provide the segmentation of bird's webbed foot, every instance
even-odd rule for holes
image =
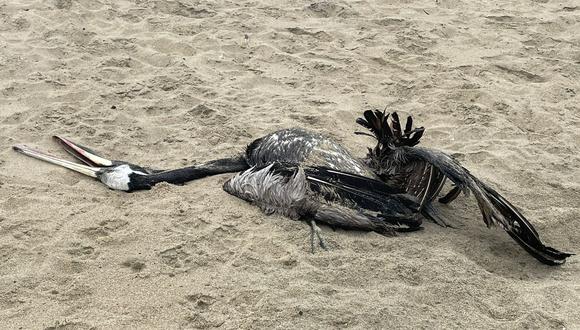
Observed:
[[[310,235],[311,249],[311,253],[315,254],[315,235],[318,240],[319,245],[323,250],[328,251],[328,248],[326,243],[322,236],[322,230],[318,226],[314,220],[310,220],[310,226],[311,230]]]

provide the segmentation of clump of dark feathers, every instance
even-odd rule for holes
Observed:
[[[404,130],[402,129],[398,114],[394,112],[390,114],[384,111],[374,110],[368,110],[364,112],[364,118],[359,118],[355,121],[360,125],[370,130],[372,134],[358,131],[354,134],[361,135],[366,135],[377,139],[377,145],[373,148],[368,148],[368,158],[379,163],[385,162],[388,157],[394,157],[393,152],[399,147],[407,146],[412,147],[418,144],[425,130],[424,127],[413,128],[413,121],[411,116],[408,116],[406,122]],[[389,124],[389,115],[391,119]]]

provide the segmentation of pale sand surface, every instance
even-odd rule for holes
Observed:
[[[370,139],[353,135],[355,118],[365,109],[378,107],[413,114],[418,124],[428,127],[422,143],[455,154],[472,172],[497,188],[527,215],[550,246],[580,253],[580,4],[572,0],[513,1],[483,0],[309,2],[305,1],[25,1],[0,1],[0,329],[230,328],[407,328],[580,329],[580,268],[577,256],[558,269],[545,266],[526,254],[502,230],[486,230],[472,198],[461,198],[442,210],[460,229],[446,229],[427,222],[423,231],[391,238],[369,233],[323,230],[332,251],[309,254],[308,225],[277,216],[267,216],[252,206],[223,192],[220,187],[230,175],[211,177],[184,186],[160,185],[150,191],[129,194],[107,190],[100,183],[12,152],[12,144],[23,143],[65,156],[50,136],[62,134],[114,158],[166,169],[237,154],[253,139],[277,129],[298,126],[330,134],[362,157]]]

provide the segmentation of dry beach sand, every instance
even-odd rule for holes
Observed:
[[[550,268],[530,257],[499,229],[487,230],[472,198],[460,198],[442,210],[459,229],[446,229],[427,222],[423,231],[392,237],[322,228],[332,251],[309,254],[308,225],[276,216],[266,216],[254,207],[223,192],[220,187],[230,175],[214,176],[182,186],[162,184],[149,191],[129,194],[107,190],[98,182],[17,154],[9,148],[20,142],[64,156],[50,136],[58,133],[115,158],[164,169],[236,154],[255,138],[277,129],[298,126],[329,134],[362,157],[371,140],[353,135],[355,118],[365,109],[382,107],[414,115],[417,123],[428,128],[421,144],[442,149],[457,156],[467,168],[502,192],[534,223],[546,243],[566,251],[580,252],[580,4],[572,0],[477,1],[455,0],[405,1],[115,1],[83,0],[31,1],[3,0],[0,7],[0,329],[237,328],[407,328],[580,329],[580,264],[577,256],[561,267]]]

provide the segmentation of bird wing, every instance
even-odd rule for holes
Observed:
[[[322,167],[306,167],[304,171],[309,184],[309,188],[334,205],[345,206],[363,213],[377,217],[391,225],[412,228],[418,228],[421,224],[421,220],[417,213],[419,205],[414,197],[405,193],[401,189],[390,186],[380,181],[366,177]]]
[[[450,156],[440,151],[430,149],[414,147],[403,147],[409,160],[425,162],[436,168],[456,185],[459,190],[472,192],[477,201],[487,227],[498,225],[502,228],[519,244],[534,257],[545,264],[554,265],[563,264],[571,254],[559,251],[543,244],[537,232],[530,222],[515,207],[496,191],[474,176],[456,160]],[[450,195],[456,195],[457,192],[452,191]]]
[[[420,204],[419,209],[422,214],[436,223],[444,227],[449,226],[447,222],[431,205],[432,201],[438,196],[446,181],[446,177],[444,173],[431,163],[420,159],[405,162],[405,165],[397,167],[396,174],[392,175],[387,174],[382,177],[385,181],[399,188],[409,194],[416,197]]]
[[[224,184],[224,190],[231,194],[254,204],[267,213],[278,213],[292,218],[313,219],[334,227],[388,233],[396,231],[407,231],[420,229],[421,220],[417,213],[418,203],[414,197],[402,193],[399,189],[388,186],[380,181],[323,167],[309,167],[280,163],[272,163],[264,166],[253,167],[238,174]]]

